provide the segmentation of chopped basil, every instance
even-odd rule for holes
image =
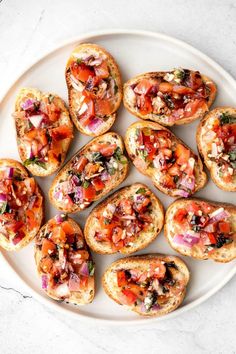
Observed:
[[[101,153],[99,152],[96,152],[92,153],[92,159],[94,162],[98,161],[103,157]]]
[[[174,75],[176,79],[178,79],[182,81],[185,77],[185,73],[184,69],[180,68],[179,69],[175,69],[174,71]]]
[[[50,104],[53,102],[53,101],[55,97],[54,95],[50,94],[49,93],[48,100]]]
[[[0,214],[4,214],[7,208],[7,202],[3,202],[1,207],[0,210]]]
[[[111,223],[111,220],[110,220],[106,218],[104,220],[104,224],[107,225]]]
[[[148,157],[148,152],[145,150],[139,150],[139,153],[142,158],[142,159],[146,160],[147,155]]]
[[[94,265],[93,261],[88,261],[88,265],[89,275],[92,276],[94,275],[95,269],[95,263]]]
[[[108,168],[108,172],[110,175],[114,175],[116,173],[116,169],[114,167],[110,167]]]
[[[227,113],[223,112],[219,117],[220,123],[221,125],[228,124],[236,123],[236,115],[231,115]]]
[[[140,188],[134,193],[139,194],[145,194],[146,193],[146,189],[141,187],[142,188]]]
[[[173,109],[175,108],[175,106],[170,95],[169,94],[165,94],[163,95],[166,105],[167,103],[168,108]]]
[[[85,189],[89,187],[90,183],[89,181],[84,181],[83,185],[83,189],[84,187]]]
[[[142,131],[145,136],[149,136],[152,135],[152,130],[149,128],[144,128]]]
[[[31,164],[35,164],[43,168],[43,169],[47,169],[46,168],[45,162],[41,161],[36,157],[27,159],[23,162],[24,166],[27,166]]]
[[[117,147],[115,151],[113,157],[114,155],[114,158],[122,164],[127,164],[127,159],[123,154],[121,149],[119,148],[121,147]]]
[[[115,95],[116,95],[118,91],[118,87],[116,83],[115,83],[114,87],[114,91]]]
[[[157,296],[158,298],[157,292],[153,291],[155,292],[147,293],[149,294],[145,297],[144,301],[144,305],[147,311],[149,311],[156,302],[157,300]]]
[[[77,58],[76,62],[78,63],[76,64],[81,64],[82,63],[82,59],[81,58]]]

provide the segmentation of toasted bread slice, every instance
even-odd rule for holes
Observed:
[[[11,159],[0,159],[0,176],[1,180],[0,189],[0,207],[1,211],[0,218],[0,247],[1,247],[8,251],[18,251],[27,245],[36,235],[41,225],[44,215],[43,197],[41,191],[36,182],[33,178],[29,176],[28,172],[22,164],[15,160]]]
[[[206,165],[210,172],[212,180],[221,189],[227,191],[236,191],[236,150],[235,146],[236,138],[236,108],[228,107],[218,107],[208,113],[201,121],[198,126],[196,138],[199,152],[202,156]]]
[[[108,296],[119,304],[124,306],[140,315],[147,316],[163,316],[179,307],[185,296],[187,284],[188,284],[190,275],[189,271],[185,263],[179,257],[157,254],[135,256],[121,259],[114,262],[106,271],[103,276],[103,287]],[[127,287],[131,292],[125,294],[129,298],[125,299],[121,289],[125,289],[125,286],[118,286],[117,272],[124,271],[126,279],[131,279],[138,276],[142,277],[140,292],[137,287],[137,282],[134,286],[127,280]],[[151,264],[155,265],[154,274],[156,274],[154,282],[150,270],[153,266]],[[150,293],[155,286],[155,303]],[[148,290],[146,289],[145,280],[142,279],[146,278],[151,280],[146,282],[150,284]],[[164,278],[158,275],[158,271],[162,273],[164,268]],[[172,285],[167,285],[166,279],[172,280]],[[153,303],[151,307],[150,299],[152,299]],[[164,286],[165,291],[162,290]]]
[[[107,198],[95,207],[90,214],[87,219],[84,230],[85,239],[90,248],[97,253],[106,254],[112,254],[118,252],[125,254],[130,254],[144,248],[154,240],[160,232],[163,226],[164,220],[164,212],[162,204],[146,185],[140,183],[136,183],[120,189],[112,195]],[[106,235],[111,229],[112,224],[114,228],[114,232],[111,231],[112,240],[108,240],[107,238],[99,240],[96,234],[105,231]],[[116,241],[115,237],[117,230],[122,231],[122,238],[118,237]]]
[[[109,130],[113,124],[116,118],[116,112],[120,105],[122,98],[122,88],[121,77],[118,66],[113,57],[103,48],[95,44],[84,43],[77,46],[73,51],[70,56],[66,66],[66,80],[68,91],[70,113],[74,123],[78,130],[83,133],[90,136],[97,136],[103,134]]]
[[[48,296],[56,300],[61,300],[78,305],[84,305],[92,302],[95,293],[94,266],[91,255],[85,241],[80,227],[74,220],[63,215],[59,215],[51,219],[42,227],[37,235],[35,245],[35,260],[39,276],[42,278],[42,286]]]
[[[233,204],[211,202],[200,199],[179,199],[170,205],[166,213],[164,232],[167,239],[171,247],[181,254],[202,260],[211,259],[218,262],[226,263],[236,258],[236,208]],[[209,217],[209,222],[203,227],[194,224],[195,214],[200,213],[204,217]],[[213,217],[217,220],[216,216],[214,214],[220,214],[219,220],[213,223]],[[186,216],[180,215],[178,220],[178,213],[181,214],[182,212],[187,211]],[[190,224],[186,224],[184,217],[189,219]],[[196,232],[192,230],[197,230],[201,230]],[[211,216],[208,215],[215,213]]]
[[[212,104],[215,98],[217,89],[215,84],[210,78],[195,71],[184,69],[176,69],[176,70],[164,72],[151,72],[139,75],[131,79],[124,84],[124,104],[127,110],[132,114],[140,118],[151,120],[165,126],[180,125],[190,123],[197,119],[202,118]]]
[[[17,142],[19,154],[22,161],[29,171],[34,175],[44,177],[52,174],[62,165],[64,161],[73,136],[73,125],[70,119],[69,112],[63,100],[57,95],[49,93],[43,93],[39,90],[34,88],[21,88],[16,98],[14,115],[17,138]]]
[[[125,137],[125,143],[126,149],[130,158],[133,162],[135,166],[141,173],[150,177],[154,185],[162,192],[173,197],[182,196],[186,197],[203,188],[207,181],[206,173],[204,172],[202,163],[199,157],[182,141],[169,130],[157,123],[145,121],[147,122],[137,122],[133,124],[127,129]],[[192,183],[188,188],[181,184],[182,182],[181,178],[184,179],[184,174],[190,178]],[[164,154],[161,152],[167,147],[167,154],[172,152],[167,161],[164,157],[159,158],[160,154]],[[149,139],[148,135],[143,138],[144,133],[152,136],[153,142],[151,141],[147,142],[147,148],[144,139]],[[180,146],[183,151],[178,158],[175,156]],[[155,142],[155,133],[157,137],[161,134],[161,138]],[[174,176],[173,167],[175,167],[177,171]],[[140,137],[137,135],[142,133],[141,142],[139,141]],[[183,153],[188,154],[188,159],[184,157]],[[175,181],[175,175],[178,179],[176,183]],[[189,170],[190,162],[192,167]],[[149,153],[153,156],[149,158]],[[158,165],[154,165],[155,160]]]
[[[91,203],[98,200],[120,184],[126,178],[128,171],[128,161],[124,154],[124,145],[121,137],[112,131],[92,140],[76,153],[71,159],[59,172],[52,183],[49,192],[49,197],[51,202],[56,208],[65,212],[72,213],[80,211],[91,205]],[[67,182],[66,186],[62,182]]]

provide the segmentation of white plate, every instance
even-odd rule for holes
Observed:
[[[25,86],[36,87],[44,91],[56,92],[67,101],[67,93],[64,76],[64,70],[67,59],[75,45],[84,41],[96,43],[102,45],[114,56],[120,67],[122,75],[124,81],[138,74],[149,71],[169,70],[179,66],[191,69],[196,69],[210,77],[216,82],[219,92],[214,106],[225,105],[235,105],[236,89],[236,84],[232,77],[211,59],[192,47],[178,40],[161,34],[148,32],[127,30],[123,31],[98,32],[86,35],[71,41],[53,51],[38,61],[24,73],[12,86],[2,101],[0,108],[0,118],[1,122],[0,141],[1,157],[5,157],[19,159],[12,116],[15,95],[20,87]],[[18,253],[2,252],[4,260],[33,292],[36,298],[58,311],[93,321],[97,319],[112,323],[142,323],[159,320],[177,315],[193,307],[207,299],[224,285],[236,273],[236,263],[218,264],[211,261],[198,261],[187,257],[183,257],[191,271],[191,279],[186,297],[181,307],[174,312],[164,317],[151,319],[144,319],[126,310],[112,301],[105,295],[101,285],[101,276],[106,267],[121,255],[109,256],[93,255],[96,263],[96,295],[93,303],[80,308],[62,303],[49,299],[41,289],[41,282],[36,273],[33,255],[33,243]],[[225,202],[234,202],[235,193],[224,192],[218,189],[210,180],[205,188],[196,195],[218,201]],[[134,182],[144,182],[154,191],[166,208],[173,200],[155,189],[146,177],[140,174],[131,166],[129,175],[122,185],[128,185]],[[172,130],[196,151],[195,133],[198,122],[185,126],[180,126]],[[137,119],[121,107],[115,124],[111,129],[124,136],[127,127]],[[150,246],[145,249],[140,253],[158,252],[170,254],[176,254],[167,243],[162,232]],[[46,197],[46,220],[56,215],[56,211],[49,203],[47,199],[47,192],[53,177],[49,178],[36,178]],[[68,158],[72,155],[87,142],[89,138],[77,133],[69,153]],[[88,210],[73,216],[83,227],[87,214],[91,211],[91,207]]]

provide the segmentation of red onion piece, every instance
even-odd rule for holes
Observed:
[[[42,275],[41,279],[42,281],[42,289],[45,289],[43,290],[47,289],[48,285],[48,280],[47,275]]]
[[[161,309],[161,306],[158,304],[154,304],[151,309],[151,310],[155,311]]]
[[[189,195],[189,193],[183,190],[179,189],[175,191],[175,195],[177,196],[181,196],[185,198],[187,198]]]
[[[34,109],[34,103],[37,101],[33,99],[27,99],[26,101],[21,104],[21,108],[24,110],[30,110]]]
[[[180,185],[186,188],[191,190],[192,191],[194,190],[195,184],[195,179],[192,175],[192,177],[185,176],[187,177],[183,178],[180,182]]]
[[[41,124],[44,117],[43,115],[31,115],[33,116],[29,116],[29,119],[31,123],[35,128],[39,128]]]
[[[22,233],[23,234],[19,234],[15,236],[12,240],[12,242],[15,246],[16,245],[24,238],[24,234]]]
[[[231,215],[225,210],[223,209],[225,208],[220,208],[218,209],[210,214],[209,213],[210,221],[209,219],[209,224],[212,223],[214,223],[225,219],[229,217]]]
[[[69,290],[72,291],[80,291],[80,280],[77,274],[73,273],[70,274],[69,285]]]
[[[87,262],[83,262],[83,263],[80,268],[79,272],[82,276],[89,277],[89,273],[88,264]]]
[[[179,234],[175,235],[172,241],[177,245],[184,246],[191,248],[193,245],[198,243],[199,242],[200,236],[198,237],[192,236],[194,235],[186,234]]]
[[[145,306],[144,302],[142,302],[140,307],[140,311],[144,313],[148,311],[147,310]]]
[[[0,203],[3,203],[7,201],[7,195],[2,193],[0,193]]]
[[[106,181],[109,180],[110,176],[108,172],[106,170],[104,171],[103,171],[100,177],[100,178],[102,181]]]
[[[64,214],[59,214],[54,217],[54,218],[58,224],[59,224],[65,221],[66,215]]]
[[[83,200],[83,188],[79,186],[75,188],[74,191],[75,195],[74,193],[74,198],[75,202],[82,202]]]
[[[88,125],[88,129],[93,132],[94,132],[103,124],[103,120],[100,118],[94,118]]]

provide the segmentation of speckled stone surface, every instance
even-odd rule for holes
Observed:
[[[31,1],[1,0],[0,8],[0,98],[24,68],[48,51],[64,41],[81,33],[100,29],[119,28],[142,29],[160,32],[177,37],[201,50],[214,59],[236,78],[235,60],[236,56],[236,4],[233,0],[211,1],[151,0],[147,1],[131,0],[110,1],[52,0]],[[236,339],[235,335],[236,319],[235,294],[236,281],[235,277],[220,291],[206,302],[194,309],[176,318],[143,326],[116,327],[88,324],[54,312],[37,302],[24,288],[20,283],[11,277],[5,269],[0,270],[0,353],[5,354],[84,353],[88,354],[113,353],[146,353],[153,354],[160,353],[193,353],[222,353],[227,354],[236,353]]]

